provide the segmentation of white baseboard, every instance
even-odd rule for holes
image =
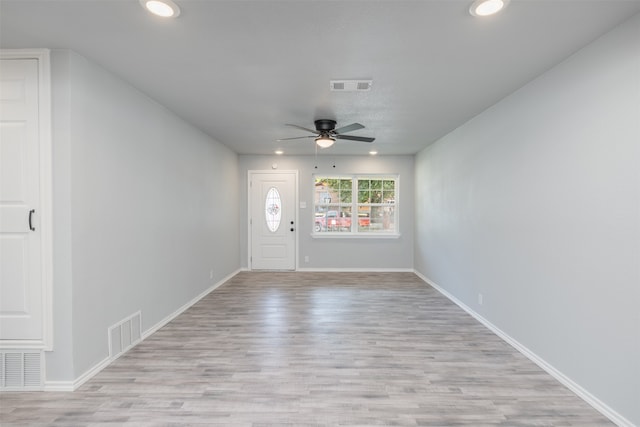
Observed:
[[[182,306],[147,330],[142,333],[142,341],[157,331],[167,324],[211,292],[238,274],[242,270],[238,269],[225,277]]]
[[[476,312],[454,296],[418,271],[414,270],[414,273],[424,281],[461,308],[495,334],[553,377],[587,403],[603,415],[620,427],[637,427],[633,423],[617,412],[543,359]]]
[[[44,387],[44,391],[71,392],[76,390],[86,382],[97,374],[115,360],[107,357],[84,373],[79,377],[73,381],[45,381]]]
[[[65,392],[74,391],[128,351],[171,321],[211,292],[232,278],[242,270],[239,269],[228,275],[216,283],[163,319],[141,334],[141,338],[138,342],[112,358],[108,357],[98,363],[84,373],[79,377],[73,381],[45,381],[44,387],[44,391],[52,391]]]
[[[74,391],[74,381],[46,381],[44,385],[43,391],[48,392],[70,392]]]
[[[116,358],[111,358],[107,357],[93,367],[88,370],[79,377],[73,382],[73,390],[77,389],[113,362]]]
[[[302,272],[362,272],[366,273],[387,272],[414,272],[414,268],[299,268],[295,271]]]

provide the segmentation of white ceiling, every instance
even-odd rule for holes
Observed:
[[[178,19],[166,20],[149,15],[136,0],[0,0],[0,46],[4,48],[69,48],[102,65],[222,143],[242,154],[270,154],[279,147],[287,154],[313,154],[313,139],[276,143],[275,139],[306,135],[283,124],[290,123],[313,128],[313,119],[332,118],[341,126],[357,121],[367,127],[351,134],[377,137],[373,144],[340,141],[330,149],[332,154],[364,154],[374,147],[382,154],[413,154],[443,136],[640,10],[640,0],[513,0],[501,15],[483,19],[471,17],[467,11],[472,0],[356,1],[294,0],[176,0],[182,9]],[[329,92],[330,79],[374,79],[371,92],[351,93]]]

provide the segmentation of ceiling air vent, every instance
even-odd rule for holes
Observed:
[[[330,80],[330,91],[349,92],[353,92],[370,91],[372,86],[372,80]]]

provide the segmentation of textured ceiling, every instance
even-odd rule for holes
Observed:
[[[377,137],[373,144],[340,141],[330,149],[333,154],[364,154],[374,147],[382,154],[414,154],[545,71],[640,10],[640,0],[513,0],[501,15],[483,19],[471,17],[467,11],[471,1],[448,0],[438,1],[314,1],[176,0],[183,11],[178,19],[165,20],[148,15],[135,0],[0,0],[0,46],[4,48],[69,48],[96,62],[133,85],[220,142],[242,154],[269,154],[280,147],[288,154],[313,154],[313,139],[276,143],[275,139],[306,135],[284,123],[313,127],[314,118],[336,119],[339,127],[357,121],[367,127],[351,134]],[[373,79],[371,92],[349,93],[329,92],[330,79]]]

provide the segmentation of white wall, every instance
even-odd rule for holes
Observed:
[[[71,76],[69,51],[55,51],[51,53],[52,115],[53,193],[52,198],[53,208],[53,316],[54,351],[46,353],[46,376],[48,381],[68,381],[75,378],[73,364],[72,315],[71,211],[70,187],[71,189],[70,104]]]
[[[129,85],[81,56],[69,51],[54,51],[52,60],[54,143],[54,225],[55,263],[54,352],[47,355],[47,380],[74,380],[108,356],[107,328],[138,310],[142,311],[143,331],[150,328],[217,282],[239,268],[237,156],[227,148],[211,139]]]
[[[413,156],[332,156],[328,153],[320,153],[317,159],[313,156],[269,156],[239,155],[240,221],[241,264],[245,269],[248,265],[248,256],[247,178],[249,170],[270,170],[275,162],[280,170],[299,170],[299,201],[307,203],[307,208],[298,210],[299,222],[298,227],[299,239],[298,256],[300,269],[412,269],[413,265],[413,193],[414,161]],[[313,202],[314,188],[313,173],[325,174],[376,173],[388,173],[399,174],[399,185],[400,239],[357,239],[353,238],[317,239],[311,237],[314,223]],[[304,256],[309,256],[309,263],[304,262]]]
[[[640,426],[640,16],[636,16],[417,155],[416,162],[416,229],[415,268],[628,420]],[[478,305],[477,293],[484,295],[484,305]]]

